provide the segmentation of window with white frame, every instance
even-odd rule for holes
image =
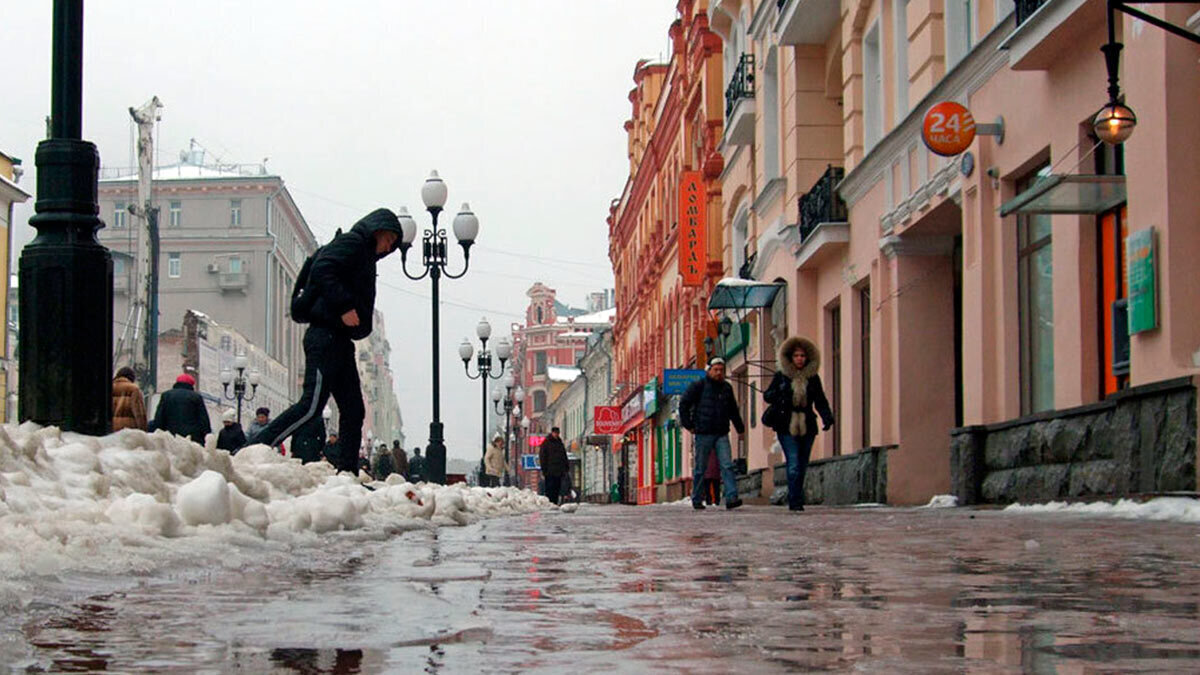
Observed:
[[[236,274],[242,272],[242,259],[238,256],[232,256],[229,260],[229,272]]]
[[[883,136],[883,110],[881,48],[879,21],[876,21],[865,35],[863,42],[863,96],[864,152],[869,152]]]
[[[763,75],[764,82],[763,113],[764,158],[763,162],[764,174],[767,180],[778,177],[780,172],[778,117],[779,102],[778,98],[777,49],[773,46],[768,53]]]
[[[169,227],[181,227],[181,214],[182,210],[181,201],[175,200],[169,202]]]
[[[114,277],[118,277],[123,276],[126,272],[126,266],[125,259],[117,256],[113,256],[113,271]]]
[[[907,9],[910,0],[894,0],[894,34],[893,38],[895,51],[896,81],[895,121],[897,125],[906,117],[909,111],[909,97],[908,34]]]
[[[124,229],[127,225],[127,218],[128,214],[127,210],[127,206],[125,202],[118,201],[114,203],[113,218],[112,225],[114,229]]]
[[[168,253],[168,276],[171,278],[179,278],[181,275],[181,254],[177,252]]]
[[[230,202],[230,227],[240,227],[242,224],[242,199],[232,199]]]
[[[974,44],[974,20],[975,0],[945,0],[946,60],[946,66],[948,70],[959,62],[970,51]]]

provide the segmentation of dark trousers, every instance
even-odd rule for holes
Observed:
[[[333,462],[337,470],[357,473],[359,466],[358,454],[365,412],[355,357],[354,344],[348,337],[337,335],[322,326],[312,325],[306,331],[303,342],[306,362],[302,396],[299,401],[280,414],[263,429],[255,440],[273,447],[302,430],[315,428],[314,422],[322,422],[322,412],[331,394],[337,404],[339,412],[338,458]]]
[[[560,496],[560,491],[562,484],[562,476],[546,476],[544,482],[544,492],[546,497],[553,503],[558,504]]]
[[[778,433],[778,438],[786,459],[786,470],[788,485],[788,494],[789,508],[793,509],[802,508],[805,502],[804,491],[804,482],[813,444],[815,439],[815,433],[802,436]]]

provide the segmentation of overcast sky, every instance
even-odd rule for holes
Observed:
[[[260,162],[282,177],[321,243],[374,207],[408,205],[422,226],[429,224],[418,191],[430,169],[437,168],[449,187],[449,213],[468,200],[482,223],[468,276],[442,283],[442,407],[450,458],[478,459],[480,434],[479,383],[466,380],[455,347],[487,315],[498,337],[523,316],[526,289],[537,280],[557,289],[560,301],[582,306],[587,292],[612,286],[605,219],[611,199],[620,196],[628,171],[623,123],[631,113],[627,97],[636,60],[666,57],[675,0],[347,1],[254,0],[159,1],[105,0],[85,3],[84,138],[97,144],[104,166],[131,164],[131,130],[127,110],[157,95],[163,104],[159,151],[163,163],[171,163],[193,138],[225,162]],[[35,183],[34,154],[49,112],[51,1],[5,2],[0,10],[0,41],[5,45],[6,85],[0,117],[0,150],[23,159],[27,174],[20,185],[32,193]],[[384,312],[408,446],[425,446],[430,418],[430,284],[405,279],[398,255],[381,262],[378,307]],[[33,234],[27,223],[33,202],[16,208],[13,261]],[[461,268],[461,251],[454,246],[452,272]]]

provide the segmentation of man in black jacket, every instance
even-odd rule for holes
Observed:
[[[693,433],[695,447],[692,502],[695,509],[701,510],[705,508],[701,490],[710,452],[716,452],[720,467],[727,510],[741,507],[731,456],[731,448],[728,436],[731,422],[739,435],[744,434],[745,428],[732,387],[725,379],[725,361],[717,356],[709,360],[706,377],[693,382],[687,389],[680,400],[680,421],[682,426]]]
[[[358,474],[359,449],[365,412],[356,362],[353,340],[365,338],[371,334],[376,290],[376,262],[394,250],[403,231],[396,215],[387,209],[377,209],[357,222],[350,231],[339,235],[319,252],[313,262],[303,296],[311,323],[303,340],[306,362],[302,397],[298,402],[279,415],[251,441],[276,446],[320,416],[331,394],[339,409],[338,457],[334,463],[336,470]]]
[[[544,478],[544,494],[553,504],[558,504],[564,475],[567,474],[569,461],[565,447],[561,439],[559,427],[553,427],[549,435],[544,440],[539,449],[539,463],[541,472]]]
[[[179,375],[173,388],[162,393],[155,413],[154,428],[165,430],[177,435],[187,437],[199,444],[203,445],[207,434],[211,432],[209,417],[202,397],[194,390],[196,381],[192,375],[186,373]]]

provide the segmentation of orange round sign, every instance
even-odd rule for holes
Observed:
[[[932,152],[944,156],[952,156],[960,154],[968,149],[976,134],[975,122],[969,110],[960,104],[952,101],[945,101],[936,104],[929,109],[924,118],[922,130],[923,141]]]

